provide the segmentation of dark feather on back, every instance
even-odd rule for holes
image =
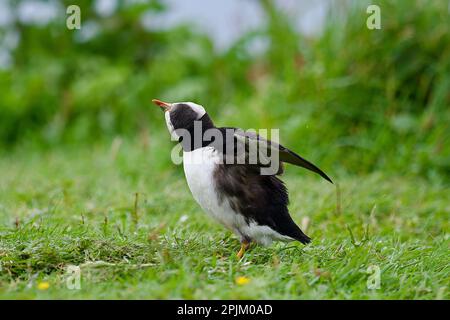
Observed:
[[[301,230],[294,222],[290,216],[287,206],[289,202],[287,189],[282,181],[275,176],[265,176],[259,174],[258,166],[231,164],[219,164],[214,174],[217,190],[219,195],[219,201],[228,201],[233,210],[243,215],[249,224],[252,219],[259,225],[264,225],[268,226],[279,233],[297,240],[305,244],[310,242],[310,238],[304,234]]]

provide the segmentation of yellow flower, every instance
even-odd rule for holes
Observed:
[[[37,286],[38,289],[41,290],[47,290],[50,286],[49,282],[39,282]]]
[[[249,283],[250,281],[250,279],[244,276],[240,276],[238,277],[237,277],[235,281],[236,281],[236,284],[241,285],[245,285]]]

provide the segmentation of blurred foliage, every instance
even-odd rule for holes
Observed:
[[[28,24],[16,20],[12,26],[0,30],[0,37],[14,31],[20,35],[19,45],[12,51],[12,68],[0,70],[0,141],[4,148],[30,144],[45,148],[71,143],[88,144],[122,135],[135,140],[150,136],[150,152],[156,152],[151,143],[153,137],[167,137],[161,115],[149,102],[153,97],[172,101],[195,101],[205,106],[218,125],[231,125],[246,128],[281,128],[281,142],[318,163],[323,169],[338,168],[349,172],[362,173],[380,169],[401,174],[412,174],[449,179],[450,172],[450,19],[447,1],[375,1],[381,7],[382,30],[369,30],[366,26],[366,1],[344,2],[348,7],[344,18],[331,9],[323,36],[311,39],[296,33],[291,21],[269,0],[259,2],[266,15],[266,25],[241,37],[236,43],[224,52],[216,50],[211,39],[188,24],[167,30],[147,30],[141,23],[142,15],[157,15],[166,8],[160,1],[139,2],[121,1],[113,16],[101,17],[93,8],[91,0],[77,1],[82,11],[82,31],[67,30],[65,9],[72,1],[60,1],[60,17],[43,26]],[[267,50],[257,54],[251,49],[256,40],[268,42]],[[86,36],[86,31],[93,30],[92,37]],[[21,1],[10,1],[16,8]]]

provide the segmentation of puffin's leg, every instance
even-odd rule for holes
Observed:
[[[237,256],[240,260],[242,258],[245,252],[248,248],[250,245],[250,241],[247,239],[245,238],[241,240],[241,247],[238,253],[237,252]]]

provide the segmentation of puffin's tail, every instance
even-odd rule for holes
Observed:
[[[311,242],[311,238],[309,237],[305,234],[299,229],[295,237],[295,239],[301,242],[301,243],[306,245],[307,244]]]
[[[311,238],[307,236],[293,220],[286,208],[286,211],[281,211],[282,214],[277,215],[277,225],[273,229],[282,234],[283,235],[287,236],[291,239],[296,240],[300,242],[305,245],[311,242]]]

